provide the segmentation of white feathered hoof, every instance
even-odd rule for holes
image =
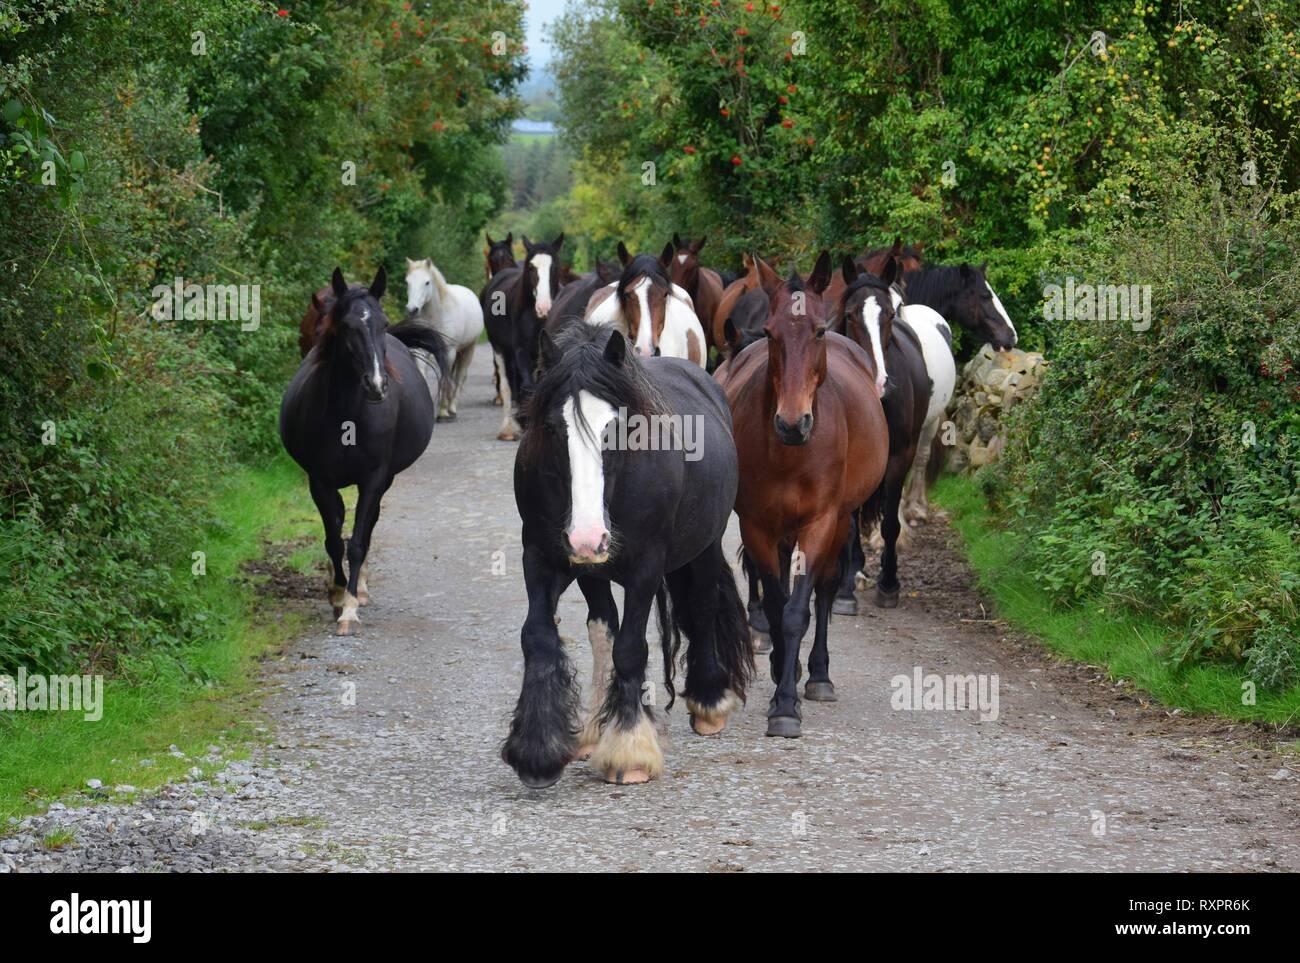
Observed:
[[[766,632],[760,632],[751,628],[751,639],[754,651],[758,654],[764,654],[770,652],[772,648],[772,644],[770,634]]]
[[[359,604],[357,598],[345,593],[341,614],[338,617],[336,624],[336,634],[342,636],[357,634],[360,630],[360,621],[357,609]]]
[[[733,691],[727,690],[714,706],[707,706],[688,698],[687,703],[692,728],[698,735],[709,736],[719,734],[726,726],[729,715],[741,706],[741,701]]]
[[[645,783],[662,775],[664,762],[654,725],[644,713],[632,729],[624,729],[615,724],[607,725],[590,758],[589,764],[601,773],[606,782],[619,785],[631,785]]]
[[[497,440],[509,442],[515,442],[519,440],[519,434],[513,429],[507,429],[503,428],[497,435]]]

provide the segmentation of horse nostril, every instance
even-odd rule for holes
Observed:
[[[807,413],[800,418],[799,427],[802,434],[808,434],[811,430],[813,422],[813,417],[811,413]]]

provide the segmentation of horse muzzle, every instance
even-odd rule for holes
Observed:
[[[610,533],[606,530],[590,530],[582,532],[570,532],[566,536],[569,564],[586,566],[603,564],[609,561]]]
[[[797,423],[791,424],[784,421],[779,415],[775,415],[773,421],[774,429],[779,440],[784,444],[790,446],[798,446],[806,444],[810,438],[814,420],[813,414],[809,412],[801,416]]]

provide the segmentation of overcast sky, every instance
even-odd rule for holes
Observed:
[[[526,12],[526,42],[529,49],[529,63],[535,70],[543,67],[550,61],[551,51],[543,36],[543,26],[562,13],[565,5],[565,0],[528,0],[528,8]]]

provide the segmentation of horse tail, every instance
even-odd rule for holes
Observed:
[[[443,334],[428,326],[413,322],[403,322],[388,327],[387,332],[408,348],[423,350],[432,356],[437,366],[441,378],[446,378],[450,370],[447,340]]]
[[[858,510],[859,530],[859,538],[864,540],[868,538],[882,519],[885,502],[885,483],[884,478],[875,491]]]
[[[733,571],[728,564],[719,566],[717,581],[718,602],[714,620],[714,637],[718,662],[727,676],[730,688],[742,701],[755,671],[752,640],[745,606],[740,596]]]
[[[926,466],[926,484],[927,488],[934,484],[944,467],[949,446],[942,443],[942,432],[936,432],[931,442],[930,458]]]
[[[664,682],[668,695],[667,709],[673,705],[676,696],[675,683],[675,668],[681,644],[681,627],[670,599],[666,581],[662,581],[656,595],[657,618],[663,654]]]
[[[697,648],[708,634],[699,622],[698,605],[692,605],[694,593],[716,593],[712,627],[714,669],[688,676],[688,695],[698,699],[707,691],[710,703],[726,689],[730,689],[738,699],[743,700],[749,683],[754,675],[753,649],[747,614],[736,584],[733,571],[718,547],[719,563],[715,584],[711,586],[689,586],[674,582],[671,604],[665,599],[660,611],[661,638],[664,645],[665,679],[671,685],[672,664],[676,662],[680,648],[681,634],[685,635],[691,647],[686,658],[693,662],[701,656]],[[666,615],[671,623],[671,646],[664,627]],[[692,693],[692,688],[702,689],[700,693]],[[710,665],[707,660],[696,665]]]

